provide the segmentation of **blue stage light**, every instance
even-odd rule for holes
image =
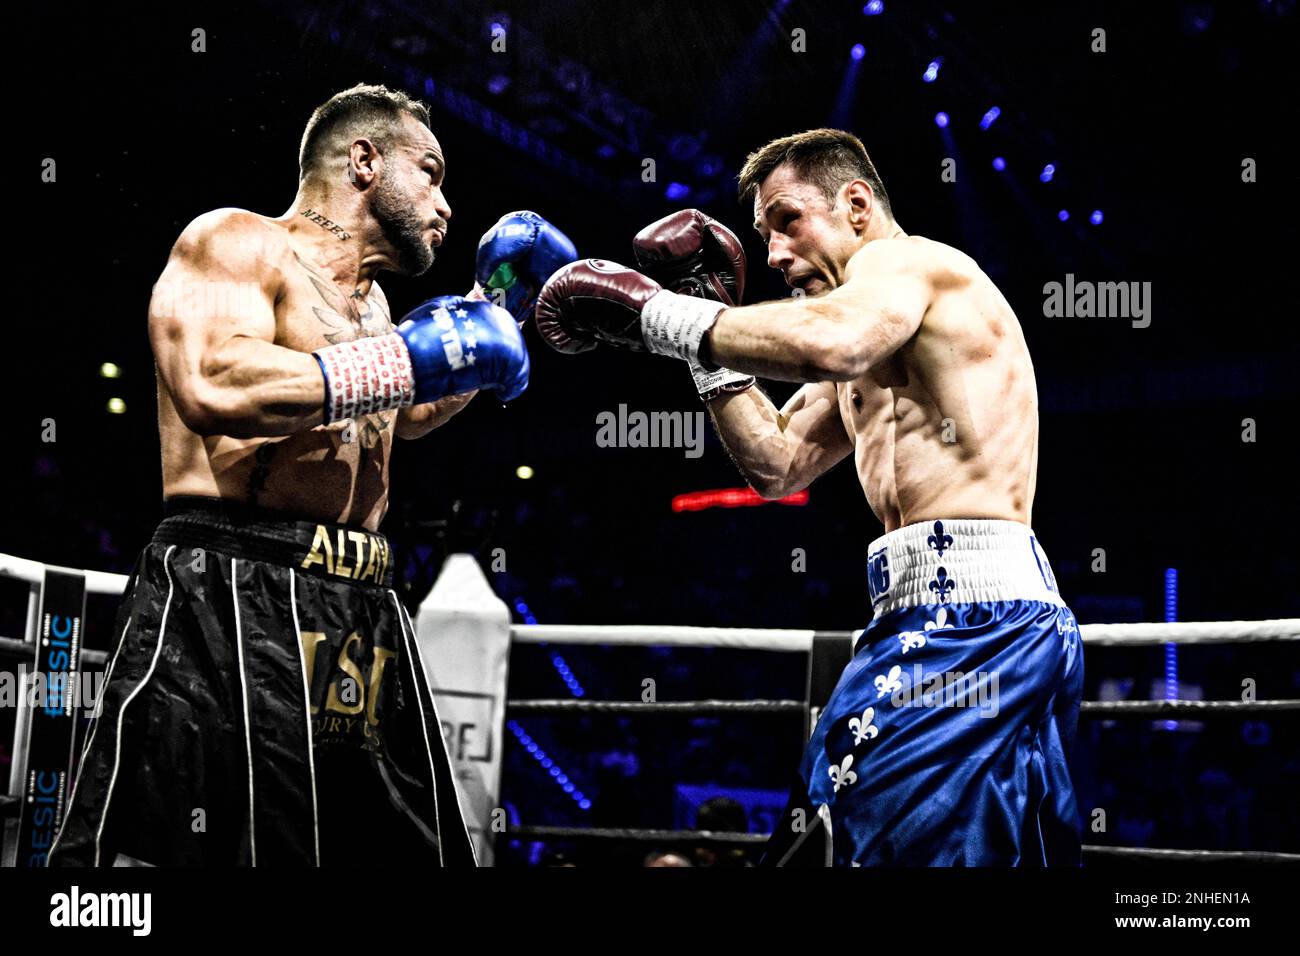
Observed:
[[[999,157],[995,157],[992,163],[994,169],[1000,172],[1006,169],[1006,160],[1000,156]]]
[[[936,125],[942,128],[946,128],[949,124],[949,115],[945,112],[940,112],[936,114],[935,119]]]
[[[1056,170],[1054,164],[1047,164],[1040,174],[1040,180],[1045,183],[1050,182],[1052,179]]]
[[[551,652],[551,662],[571,692],[576,696],[582,696],[586,693],[561,655],[555,652]]]
[[[880,15],[884,10],[883,0],[870,0],[863,8],[863,14],[870,16]]]
[[[671,201],[678,201],[686,199],[690,194],[690,187],[684,184],[675,182],[670,182],[665,191],[666,198]]]
[[[938,76],[941,65],[941,61],[937,59],[929,63],[923,75],[923,82],[930,83],[935,82]]]
[[[982,117],[980,123],[981,128],[985,130],[989,129],[993,123],[997,120],[1000,115],[1000,106],[992,106]]]
[[[850,51],[852,59],[856,61],[859,61],[865,57],[865,48],[863,44],[859,43],[853,46]]]
[[[1063,209],[1058,212],[1058,219],[1063,222],[1068,221],[1070,217],[1068,210]]]
[[[537,624],[537,620],[532,614],[526,603],[521,600],[516,600],[515,606],[516,611],[523,617],[526,624],[534,625]]]
[[[1178,644],[1171,642],[1165,644],[1165,700],[1178,700],[1179,683],[1178,678]],[[1165,572],[1165,622],[1170,623],[1178,621],[1178,573],[1176,568],[1168,568]],[[1177,721],[1164,721],[1165,729],[1172,730],[1177,728]]]
[[[1104,221],[1104,217],[1102,211],[1098,209],[1093,211],[1090,216],[1090,222],[1094,225],[1099,225]]]

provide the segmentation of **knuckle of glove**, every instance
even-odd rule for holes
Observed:
[[[720,301],[729,306],[738,305],[743,294],[746,269],[746,260],[742,244],[730,229],[697,209],[686,209],[666,216],[642,229],[633,240],[634,254],[639,265],[674,292]]]
[[[747,267],[747,262],[743,247],[735,233],[722,224],[710,219],[706,227],[709,240],[705,245],[704,263],[709,272],[719,273],[730,299],[728,305],[737,305],[742,300]]]
[[[598,340],[636,351],[645,349],[640,333],[640,313],[646,301],[661,290],[660,284],[636,271],[606,260],[587,259],[572,263],[559,269],[547,283],[539,297],[535,320],[539,331],[548,344],[560,351],[570,353],[585,351],[594,347]]]
[[[702,248],[705,215],[697,210],[687,209],[668,215],[646,226],[635,235],[632,245],[639,264],[659,264],[697,254]]]
[[[539,333],[549,346],[555,350],[564,354],[579,354],[596,348],[598,342],[593,338],[584,337],[580,338],[570,334],[569,330],[553,311],[547,308],[545,303],[539,303],[535,315],[535,323]]]
[[[576,247],[568,237],[553,226],[546,224],[539,234],[538,241],[534,246],[526,264],[527,277],[535,288],[545,282],[560,268],[575,261],[577,257]]]

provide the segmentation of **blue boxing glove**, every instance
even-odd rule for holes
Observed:
[[[443,295],[420,304],[406,316],[394,332],[326,347],[313,352],[325,379],[325,423],[329,423],[394,408],[434,401],[444,397],[480,389],[495,390],[504,402],[518,397],[527,388],[530,364],[520,328],[509,313],[490,302]]]
[[[427,301],[407,314],[395,332],[405,340],[414,367],[415,402],[420,403],[477,389],[496,390],[503,401],[510,401],[522,394],[528,384],[530,364],[521,331],[508,312],[490,302],[455,296],[442,296]]]
[[[488,298],[505,307],[521,324],[532,311],[541,288],[556,270],[577,259],[576,248],[569,238],[537,213],[529,211],[516,211],[503,216],[480,240],[476,261],[476,279]]]

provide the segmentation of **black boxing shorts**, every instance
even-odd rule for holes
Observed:
[[[134,567],[115,625],[117,641],[76,775],[67,812],[50,854],[50,865],[113,865],[119,856],[153,865],[212,866],[414,863],[429,866],[476,866],[474,851],[460,812],[451,768],[409,617],[392,586],[392,552],[384,536],[358,528],[306,521],[210,499],[176,498]]]

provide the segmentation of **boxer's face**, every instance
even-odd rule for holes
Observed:
[[[768,265],[781,271],[788,285],[810,295],[821,295],[843,283],[845,265],[861,245],[860,234],[850,220],[849,205],[844,199],[844,189],[834,204],[828,202],[820,187],[804,180],[790,166],[780,166],[762,182],[755,199],[755,225],[768,247]]]
[[[442,192],[445,164],[440,145],[429,129],[413,117],[403,115],[405,134],[384,158],[382,173],[377,177],[372,191],[371,212],[396,255],[396,271],[406,275],[420,275],[431,266],[435,258],[435,248],[443,243],[452,211]]]

